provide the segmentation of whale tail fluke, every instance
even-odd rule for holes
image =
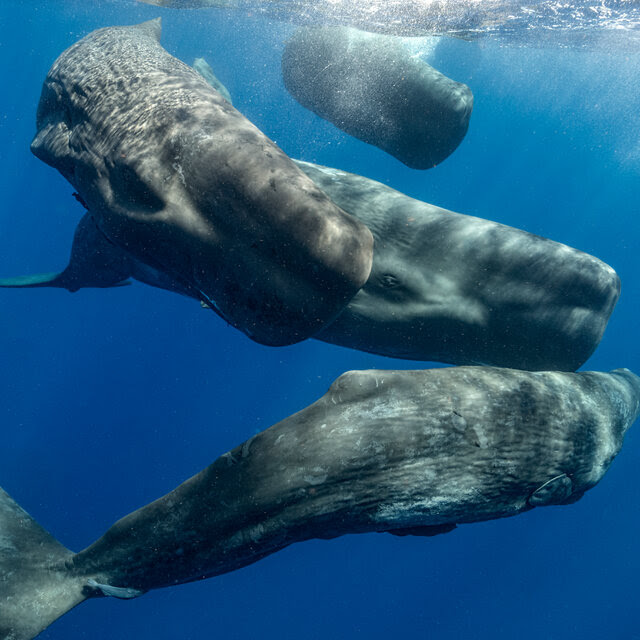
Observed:
[[[64,285],[60,283],[62,274],[57,272],[43,274],[19,276],[10,278],[0,278],[0,287],[5,288],[49,287],[64,287]]]
[[[31,640],[58,618],[93,594],[81,577],[73,576],[65,564],[74,554],[56,540],[33,519],[5,492],[0,487],[0,640]]]
[[[123,286],[131,284],[131,280],[120,280],[116,282],[101,282],[88,280],[84,282],[74,274],[70,275],[67,270],[59,273],[55,272],[51,273],[26,275],[9,278],[0,278],[0,288],[23,288],[46,287],[63,288],[69,291],[74,292],[81,288],[91,287],[100,288],[107,288]]]
[[[132,272],[131,261],[127,254],[111,242],[98,228],[91,214],[87,211],[78,224],[75,232],[68,266],[62,272],[22,276],[0,279],[0,287],[22,288],[29,287],[55,287],[74,292],[82,288],[110,288],[131,284],[130,278]]]

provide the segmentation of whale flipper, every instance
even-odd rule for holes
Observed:
[[[15,503],[7,493],[0,488],[0,638],[7,640],[30,640],[61,616],[93,594],[91,590],[86,592],[82,578],[72,576],[65,563],[74,555],[56,540]]]
[[[104,288],[128,285],[132,270],[131,260],[124,252],[109,241],[98,228],[90,213],[86,213],[80,221],[75,231],[69,264],[62,272],[29,275],[0,279],[0,287],[9,288],[44,287],[64,288],[71,292],[84,288]]]

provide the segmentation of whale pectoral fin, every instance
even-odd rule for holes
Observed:
[[[65,565],[73,554],[57,541],[32,518],[4,491],[0,488],[0,638],[15,640],[31,640],[59,617],[92,595],[82,578],[70,575]]]
[[[229,92],[227,89],[217,77],[210,66],[204,58],[195,58],[192,68],[205,79],[210,86],[214,89],[228,102],[232,105],[232,100]]]
[[[123,251],[104,236],[97,226],[90,213],[86,213],[80,221],[75,231],[69,264],[62,272],[31,275],[0,279],[0,287],[10,288],[41,287],[52,287],[63,288],[73,292],[83,288],[107,288],[127,285],[131,283],[128,279],[131,275],[131,260]]]

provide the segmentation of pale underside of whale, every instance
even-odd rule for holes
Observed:
[[[103,595],[129,599],[153,589],[219,575],[250,564],[293,543],[315,538],[327,539],[350,533],[380,532],[427,536],[451,531],[456,525],[516,515],[533,507],[573,503],[601,479],[621,447],[626,430],[636,419],[640,405],[640,379],[626,369],[605,373],[528,372],[484,367],[458,367],[417,371],[353,371],[340,376],[320,400],[244,442],[167,495],[124,517],[91,546],[76,554],[64,548],[0,489],[0,636],[5,640],[29,640],[84,599]]]

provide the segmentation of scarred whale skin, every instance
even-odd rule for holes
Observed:
[[[276,146],[189,67],[168,54],[159,44],[160,19],[130,27],[112,27],[95,31],[62,53],[50,70],[43,87],[32,150],[42,160],[58,169],[75,187],[103,234],[112,242],[137,259],[176,280],[180,286],[215,309],[222,317],[258,342],[275,345],[290,344],[311,336],[335,316],[368,278],[372,257],[372,237],[367,228],[338,208]]]
[[[300,104],[354,137],[380,148],[413,169],[429,169],[439,164],[455,151],[466,135],[473,106],[473,96],[468,86],[450,79],[420,59],[413,56],[395,37],[370,34],[348,27],[305,27],[297,31],[287,43],[282,55],[282,73],[285,87]]]
[[[339,170],[301,162],[297,163],[332,200],[369,227],[375,239],[374,264],[367,283],[335,321],[313,337],[320,340],[391,357],[462,364],[487,364],[533,370],[557,369],[571,371],[581,366],[598,346],[620,293],[620,280],[612,268],[591,255],[525,231],[483,219],[455,213],[412,198],[378,182]]]
[[[640,406],[640,379],[624,368],[608,373],[527,372],[484,367],[462,367],[419,371],[354,371],[343,374],[317,402],[246,441],[168,494],[123,518],[90,547],[75,555],[63,547],[27,515],[6,493],[0,491],[0,573],[8,577],[0,582],[0,638],[28,640],[86,597],[108,595],[129,599],[148,590],[213,576],[240,568],[296,542],[363,532],[388,532],[398,535],[432,535],[453,530],[456,525],[515,515],[533,507],[574,502],[601,479],[620,448],[626,431],[637,417]]]

